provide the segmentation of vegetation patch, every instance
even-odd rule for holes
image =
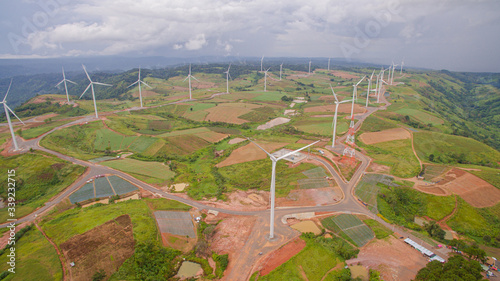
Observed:
[[[158,162],[153,162],[143,161],[132,159],[127,158],[123,159],[103,162],[102,165],[110,167],[124,172],[129,173],[139,179],[149,183],[161,184],[175,176],[174,172],[170,170],[170,168],[162,163]]]

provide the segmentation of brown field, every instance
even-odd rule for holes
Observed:
[[[250,104],[227,103],[225,104],[218,104],[220,105],[204,110],[210,113],[205,118],[206,121],[233,123],[231,124],[242,124],[250,121],[238,118],[238,116],[248,113],[253,109],[261,106]]]
[[[236,144],[247,140],[243,138],[235,138],[231,140],[227,143],[230,144]]]
[[[427,260],[422,254],[402,241],[391,236],[387,239],[381,240],[376,240],[368,244],[361,248],[357,258],[346,261],[347,264],[351,265],[355,265],[359,263],[364,266],[379,271],[383,280],[389,281],[410,280],[414,279],[418,271],[427,265]]]
[[[407,139],[411,138],[411,137],[410,133],[406,130],[402,128],[393,128],[395,129],[390,129],[377,132],[362,133],[358,138],[366,144],[375,144],[377,143],[390,141],[397,140]]]
[[[260,275],[263,276],[269,274],[273,270],[282,264],[286,262],[291,258],[300,252],[306,245],[305,241],[298,237],[283,246],[269,255],[263,263],[260,271]]]
[[[212,143],[216,143],[228,137],[230,135],[215,132],[211,131],[207,132],[204,132],[196,134],[196,136],[204,140]]]
[[[150,90],[145,90],[144,88],[146,87],[142,86],[141,87],[141,93],[143,98],[148,97],[155,96],[159,95],[159,94]],[[137,90],[133,90],[132,95],[134,97],[140,98],[139,97],[139,91]]]
[[[310,232],[315,233],[313,234],[317,235],[321,234],[321,229],[317,226],[315,222],[308,220],[306,220],[292,225],[291,228],[295,229],[301,232],[301,233]]]
[[[493,206],[500,202],[500,190],[482,179],[465,171],[454,168],[446,173],[443,180],[437,183],[437,187],[443,188],[462,197],[469,204],[474,207],[480,208]]]
[[[267,158],[267,154],[261,150],[253,143],[250,143],[233,151],[230,156],[221,162],[216,165],[218,168],[251,161],[264,159]],[[278,149],[283,147],[289,143],[279,143],[259,142],[259,145],[267,151],[271,152]]]
[[[175,235],[168,233],[161,233],[162,241],[163,245],[167,247],[173,248],[179,250],[183,252],[187,252],[191,251],[194,247],[196,243],[197,239],[195,238],[186,238],[186,236]]]
[[[167,140],[178,148],[186,153],[191,153],[208,145],[209,143],[203,139],[195,136],[196,135],[178,135],[180,136],[176,136],[168,137]]]
[[[291,191],[287,197],[281,197],[276,199],[276,205],[280,207],[303,206],[314,206],[334,204],[342,199],[342,192],[339,187],[335,186],[336,187],[327,187],[311,189],[296,189]],[[331,184],[335,184],[335,182],[330,181]]]
[[[323,105],[321,106],[309,107],[304,109],[304,112],[308,113],[309,112],[335,112],[335,106],[333,105]],[[350,113],[352,104],[350,103],[343,103],[345,104],[340,104],[338,109],[340,114],[341,113]],[[366,112],[366,109],[362,107],[355,103],[354,108],[354,113],[362,113]]]
[[[353,75],[346,72],[333,70],[334,71],[330,71],[332,74],[338,77],[340,77],[344,79],[350,79],[359,78],[359,76]]]
[[[80,235],[76,235],[60,245],[60,247],[68,263],[72,262],[76,263],[74,267],[67,265],[73,280],[91,280],[94,273],[101,269],[105,271],[108,277],[118,270],[124,261],[133,255],[135,242],[134,241],[131,219],[128,215],[123,215],[90,230]]]

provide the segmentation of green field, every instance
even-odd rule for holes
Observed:
[[[340,215],[333,217],[328,218],[323,220],[331,219],[346,235],[354,241],[356,245],[360,247],[363,246],[372,239],[374,238],[374,234],[369,227],[365,225],[362,221],[357,218],[356,216],[348,214],[340,214]]]
[[[55,249],[43,235],[40,231],[33,226],[32,229],[25,233],[20,239],[16,241],[15,247],[16,251],[16,263],[15,274],[9,273],[4,280],[34,281],[45,280],[62,280],[62,270],[60,261],[57,253]],[[11,252],[6,250],[0,257],[0,272],[4,272],[11,267],[6,263],[10,258],[6,256]]]
[[[441,175],[446,172],[451,168],[447,166],[437,165],[426,165],[428,164],[424,165],[424,171],[423,176],[426,181],[430,181],[435,178]]]
[[[304,280],[300,271],[301,266],[308,280],[321,280],[327,273],[330,269],[335,267],[340,261],[335,253],[326,249],[321,245],[312,241],[306,240],[306,247],[299,253],[285,263],[281,265],[267,275],[258,278],[259,281],[294,280]]]
[[[19,218],[28,214],[42,206],[54,196],[58,194],[75,181],[85,171],[84,167],[69,163],[54,156],[39,152],[16,155],[8,158],[0,157],[0,168],[6,172],[0,175],[0,180],[5,183],[0,189],[0,194],[3,198],[7,198],[8,188],[7,182],[8,170],[15,169],[15,175],[11,178],[15,180],[16,213],[16,217]],[[7,207],[0,209],[0,223],[5,221],[9,218]],[[9,187],[13,187],[14,182],[10,181],[12,183]]]
[[[129,145],[137,139],[137,136],[124,136],[117,133],[108,129],[104,128],[96,131],[96,136],[94,146],[95,149],[102,151],[106,150],[108,148],[113,151],[126,150]]]
[[[123,159],[103,162],[102,165],[110,167],[130,174],[139,179],[148,183],[159,184],[163,183],[168,180],[175,176],[175,173],[170,170],[168,166],[164,165],[163,163],[155,162],[140,161],[133,159],[127,158]]]
[[[157,231],[155,221],[150,210],[145,202],[141,200],[129,200],[122,202],[113,204],[84,208],[76,208],[68,210],[58,214],[48,216],[43,219],[41,223],[41,227],[50,238],[58,245],[66,241],[75,235],[83,233],[112,219],[124,214],[129,214],[131,218],[133,226],[134,238],[137,243],[152,241],[157,241]]]
[[[405,140],[396,140],[369,145],[357,143],[365,149],[370,157],[372,157],[376,163],[385,165],[390,167],[390,173],[395,176],[405,178],[413,177],[420,173],[420,165],[412,150],[410,138]]]
[[[388,183],[392,182],[393,178],[385,175],[375,174],[365,174],[357,185],[355,189],[355,195],[365,203],[368,204],[368,208],[374,213],[378,213],[377,204],[377,200],[378,194],[380,190],[380,186],[378,186],[378,183],[383,183],[387,185]]]
[[[166,210],[170,210],[189,211],[192,207],[190,206],[174,200],[171,200],[163,198],[157,198],[153,199],[149,198],[145,198],[141,200],[143,200],[147,203],[150,208],[155,211],[163,210],[168,211]]]
[[[174,136],[187,135],[196,134],[204,132],[208,132],[211,130],[205,127],[200,127],[198,128],[189,129],[183,130],[178,130],[158,135],[158,137],[170,137]]]
[[[387,121],[386,119],[377,117],[377,114],[375,114],[371,116],[367,118],[366,118],[361,127],[360,132],[360,133],[369,132],[375,132],[391,129],[400,127],[398,126],[393,122],[395,121]]]
[[[475,238],[481,241],[482,237],[486,235],[493,237],[500,235],[500,224],[498,223],[500,220],[500,212],[498,212],[499,206],[498,204],[494,207],[482,209],[477,209],[471,206],[461,198],[457,197],[459,208],[456,214],[447,222],[449,226],[460,234],[464,234],[470,237]]]
[[[379,239],[383,239],[387,237],[393,233],[393,232],[383,225],[377,221],[372,219],[367,219],[363,221],[374,233],[376,238]]]
[[[315,118],[310,118],[303,120],[298,121],[292,124],[299,130],[308,133],[313,134],[317,134],[323,136],[327,136],[331,137],[333,133],[332,120],[334,118],[313,117]],[[342,119],[338,118],[337,123],[337,136],[346,132],[347,132],[349,125],[347,122]]]
[[[421,122],[425,124],[431,124],[434,126],[436,126],[444,124],[444,122],[442,119],[430,114],[420,110],[408,108],[402,108],[400,109],[395,111],[395,112],[403,115],[407,115],[416,119]]]
[[[31,128],[22,131],[22,136],[24,139],[28,139],[35,138],[55,128],[56,127],[63,125],[72,121],[73,120],[61,120],[59,121],[54,121],[46,123],[43,123],[43,124],[36,127]]]
[[[497,162],[500,157],[500,152],[488,146],[473,139],[463,137],[430,132],[413,133],[415,149],[420,159],[431,162],[445,164],[450,163],[473,164],[485,166],[498,166]]]

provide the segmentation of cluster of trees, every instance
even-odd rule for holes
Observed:
[[[415,280],[418,281],[440,281],[444,280],[465,281],[484,280],[481,274],[482,270],[480,265],[477,261],[473,260],[466,260],[463,256],[457,255],[449,258],[449,259],[446,263],[442,263],[438,261],[433,261],[429,263],[417,273]]]
[[[438,240],[443,241],[445,236],[445,231],[434,221],[429,222],[431,223],[426,223],[424,224],[424,228],[430,236]]]

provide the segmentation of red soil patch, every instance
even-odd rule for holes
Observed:
[[[333,105],[324,105],[320,106],[310,107],[304,109],[304,112],[331,112],[335,113],[335,106]],[[340,104],[338,109],[340,114],[341,113],[349,113],[350,115],[352,104],[350,103],[342,103],[344,104]],[[366,109],[362,107],[355,103],[354,108],[354,113],[365,113]]]
[[[381,272],[382,279],[388,281],[413,280],[420,269],[426,266],[427,260],[422,254],[402,241],[390,236],[389,239],[377,240],[362,247],[357,258],[346,261],[347,264],[354,265],[358,263],[358,262],[367,267]]]
[[[366,144],[375,144],[377,143],[390,141],[397,140],[407,139],[411,138],[411,137],[410,133],[406,130],[402,128],[393,128],[395,129],[390,129],[377,132],[374,132],[364,133],[359,136],[360,140],[364,142]]]
[[[453,169],[447,172],[442,181],[438,182],[437,186],[444,188],[460,196],[468,203],[472,206],[477,208],[490,207],[496,205],[500,200],[500,190],[487,182],[478,177],[460,169],[453,168]]]
[[[215,132],[209,131],[211,132],[204,132],[196,134],[197,137],[204,139],[204,140],[212,143],[216,143],[228,137],[230,135]]]
[[[60,245],[61,250],[66,257],[66,261],[75,263],[74,267],[67,265],[70,270],[70,276],[75,280],[91,280],[94,273],[101,269],[105,271],[107,276],[112,275],[122,264],[127,259],[133,255],[135,242],[134,241],[132,225],[129,215],[122,215],[90,230],[82,234],[74,236]]]
[[[34,120],[34,121],[38,122],[42,122],[49,118],[52,118],[58,116],[59,114],[54,113],[51,113],[47,114],[35,117]]]
[[[235,164],[264,159],[268,157],[266,153],[261,150],[253,143],[250,143],[233,151],[230,156],[221,162],[216,165],[218,168]],[[265,149],[265,150],[270,152],[283,147],[288,143],[271,143],[259,142],[259,145]]]
[[[374,163],[376,162],[371,162],[367,170],[368,172],[381,173],[387,173],[390,171],[390,167],[380,164]]]
[[[359,78],[359,76],[353,75],[346,72],[334,70],[329,72],[336,76],[345,79],[350,79]]]
[[[264,262],[263,267],[260,271],[260,275],[263,276],[269,274],[273,270],[290,259],[301,251],[306,245],[305,241],[298,237],[286,244],[269,255]]]

